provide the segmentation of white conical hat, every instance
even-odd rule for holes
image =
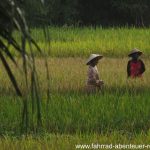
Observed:
[[[97,54],[91,54],[86,63],[88,66],[92,60],[97,59],[98,59],[98,60],[102,58],[104,56]]]
[[[140,55],[143,53],[139,50],[135,48],[136,49],[133,49],[128,55],[130,58],[133,54],[138,53]]]

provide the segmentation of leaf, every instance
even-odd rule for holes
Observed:
[[[1,48],[12,61],[17,67],[17,64],[14,58],[8,49],[0,39],[0,46]]]
[[[15,89],[18,96],[22,96],[22,94],[19,88],[16,80],[7,62],[5,58],[1,52],[0,50],[0,57],[2,62],[9,77]]]

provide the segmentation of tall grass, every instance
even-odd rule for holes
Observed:
[[[136,47],[137,48],[141,49],[145,54],[145,56],[150,55],[150,50],[149,52],[150,47],[149,45],[150,41],[149,36],[150,38],[150,33],[148,28],[143,29],[131,28],[112,28],[104,29],[100,27],[94,28],[86,27],[82,28],[66,27],[58,28],[60,27],[49,27],[49,32],[51,39],[51,56],[63,57],[74,56],[87,56],[91,53],[101,53],[107,56],[114,57],[119,57],[126,56],[130,50]],[[32,34],[34,38],[37,41],[41,48],[45,49],[45,44],[46,44],[42,29],[37,28],[39,29],[34,29],[32,30]],[[19,36],[16,32],[15,33],[17,40]]]
[[[150,77],[149,79],[150,69],[149,71],[150,64],[149,60],[145,58],[142,59],[145,63],[146,68],[146,72],[144,74],[143,78],[142,78],[138,80],[133,80],[127,79],[127,66],[128,58],[105,58],[105,57],[99,62],[98,66],[97,66],[100,74],[100,78],[105,81],[104,82],[104,92],[115,93],[117,92],[124,93],[132,91],[135,89],[141,91],[140,94],[144,91],[148,91],[150,87]],[[49,58],[48,61],[48,65],[51,76],[51,90],[54,92],[61,92],[65,93],[73,91],[73,92],[77,92],[81,93],[84,90],[87,78],[87,72],[88,66],[85,65],[86,59],[84,58],[73,58],[69,57],[71,58]],[[41,89],[43,93],[46,89],[46,86],[47,82],[45,78],[46,74],[45,68],[44,70],[43,68],[45,61],[37,57],[36,61],[37,69],[39,73],[39,77]],[[2,95],[6,93],[4,92],[13,93],[13,90],[5,73],[5,71],[2,66],[0,76],[0,82],[3,86],[0,87],[0,91]],[[22,77],[19,71],[18,73],[16,69],[13,65],[9,64],[14,71],[22,89],[24,89],[24,86],[22,82]],[[20,61],[18,58],[18,63],[20,63]]]
[[[117,29],[113,28],[108,29],[96,28],[65,28],[50,27],[49,30],[51,38],[51,55],[52,57],[48,58],[48,67],[51,77],[50,83],[51,95],[51,99],[48,106],[47,104],[46,97],[46,88],[47,84],[46,75],[46,69],[43,69],[45,64],[44,60],[40,58],[35,58],[35,63],[38,67],[40,88],[42,93],[41,110],[43,125],[40,131],[40,135],[46,139],[34,139],[34,135],[28,138],[18,139],[10,138],[10,134],[16,137],[20,135],[21,111],[22,107],[21,99],[14,96],[15,92],[9,80],[3,67],[1,67],[0,78],[1,87],[0,88],[0,121],[0,135],[6,137],[0,139],[0,146],[1,146],[7,149],[9,143],[15,149],[22,147],[25,149],[31,149],[36,146],[40,149],[48,149],[49,147],[52,149],[66,149],[66,147],[73,150],[72,145],[77,143],[95,141],[97,138],[105,142],[120,142],[129,142],[129,138],[135,137],[132,142],[134,143],[149,141],[149,131],[150,117],[149,100],[150,80],[149,76],[150,72],[149,67],[150,67],[149,54],[149,29],[121,28]],[[98,65],[98,69],[100,73],[100,77],[105,83],[102,92],[91,95],[87,95],[85,91],[85,86],[87,78],[87,66],[85,65],[86,59],[90,53],[95,53],[102,53],[105,56]],[[133,80],[127,79],[126,68],[128,59],[127,56],[128,52],[135,47],[141,49],[144,53],[143,59],[146,66],[146,71],[142,79]],[[32,34],[42,48],[48,51],[48,46],[41,29],[32,29]],[[29,98],[28,108],[29,120],[30,124],[29,128],[36,132],[37,121],[36,120],[36,114],[32,112],[32,102]],[[26,88],[23,82],[23,76],[12,63],[8,61],[23,92],[26,93]],[[48,137],[44,134],[54,133],[54,137]],[[15,37],[19,42],[19,35],[16,31]],[[17,63],[21,65],[21,59],[17,58]],[[52,144],[48,142],[47,139],[52,140]],[[86,137],[81,137],[83,133]],[[59,146],[55,148],[55,143]],[[64,134],[68,137],[61,135],[59,134]],[[30,98],[31,95],[26,95]],[[12,49],[15,55],[17,55]]]
[[[149,131],[149,124],[150,122],[149,117],[150,113],[149,108],[150,103],[149,99],[150,93],[149,95],[150,86],[149,71],[148,68],[142,79],[132,80],[127,80],[126,76],[126,67],[127,59],[112,59],[106,58],[101,60],[98,66],[100,73],[100,77],[104,80],[105,84],[104,88],[102,92],[91,95],[87,95],[85,91],[86,77],[87,66],[85,64],[86,60],[79,58],[51,58],[48,62],[49,69],[51,72],[51,95],[51,99],[48,106],[45,97],[45,86],[47,83],[45,79],[45,72],[43,69],[44,61],[38,58],[36,61],[40,75],[39,77],[41,89],[43,93],[42,108],[43,129],[45,132],[62,133],[72,134],[73,133],[105,133],[115,131],[120,131],[126,133],[130,132],[135,133],[145,132]],[[2,71],[0,75],[0,81],[3,86],[1,86],[0,91],[1,95],[3,95],[0,100],[1,112],[0,118],[1,122],[0,130],[2,134],[14,132],[14,134],[18,133],[19,129],[20,122],[19,113],[22,106],[19,100],[15,98],[8,98],[9,94],[11,97],[14,93],[5,75],[5,72]],[[20,74],[16,72],[16,76],[20,84],[22,80]],[[147,68],[149,67],[150,63],[148,59],[144,59]],[[29,121],[35,121],[34,116],[29,116]],[[33,110],[29,107],[29,112]],[[29,101],[29,105],[33,102]],[[24,89],[23,85],[21,89]],[[15,71],[15,67],[13,70]]]
[[[94,134],[110,133],[114,131],[119,131],[122,133],[126,133],[135,134],[143,132],[143,133],[147,133],[149,130],[150,119],[149,118],[150,114],[149,107],[150,104],[149,99],[150,94],[140,95],[131,95],[127,94],[123,95],[114,94],[92,95],[90,96],[84,95],[70,94],[63,95],[57,94],[53,95],[48,107],[48,112],[46,102],[43,98],[42,104],[43,128],[41,132],[56,133],[76,134],[79,133],[85,134],[96,133]],[[6,97],[1,97],[0,100],[1,111],[0,116],[1,123],[0,126],[0,135],[11,135],[15,136],[19,135],[20,131],[20,110],[22,106],[19,100]],[[31,116],[29,116],[30,120],[28,121],[37,120]],[[28,110],[31,111],[31,109]],[[36,124],[36,122],[33,123]]]
[[[77,134],[73,136],[71,135],[63,135],[59,134],[55,135],[51,134],[45,134],[45,136],[43,137],[37,137],[31,136],[18,138],[5,136],[4,138],[0,139],[0,145],[1,149],[10,149],[10,147],[14,150],[22,149],[25,150],[31,150],[35,149],[42,150],[75,150],[77,146],[77,145],[81,144],[82,145],[92,145],[92,143],[96,145],[97,144],[104,144],[108,145],[111,144],[115,145],[124,144],[130,145],[129,144],[137,145],[137,146],[142,144],[149,145],[150,136],[149,134],[146,136],[143,134],[142,133],[138,135],[134,136],[122,134],[115,132],[110,135],[111,134],[101,135],[94,134],[86,135],[77,135]]]

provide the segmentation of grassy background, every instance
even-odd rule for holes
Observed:
[[[96,142],[107,143],[111,142],[114,143],[148,143],[149,139],[150,109],[149,110],[150,103],[149,99],[150,95],[150,81],[149,74],[150,60],[148,59],[150,55],[149,46],[150,41],[149,36],[149,29],[121,28],[112,28],[108,29],[96,28],[65,28],[50,27],[49,31],[51,39],[51,47],[49,55],[54,56],[48,58],[48,63],[51,79],[51,99],[48,106],[45,98],[47,82],[45,79],[46,75],[44,67],[44,59],[37,57],[36,60],[37,68],[39,75],[40,85],[42,97],[42,111],[43,127],[39,136],[31,134],[32,135],[26,138],[20,136],[20,130],[22,103],[22,99],[20,99],[15,96],[15,92],[8,78],[4,69],[1,64],[0,81],[1,84],[0,89],[0,121],[0,134],[3,138],[0,138],[0,146],[4,149],[6,149],[13,144],[12,149],[32,149],[36,148],[43,149],[75,149],[75,144]],[[98,69],[100,73],[100,77],[105,83],[102,92],[91,95],[87,95],[85,91],[85,87],[87,76],[87,67],[85,63],[89,54],[94,52],[103,54],[105,56],[98,65]],[[133,80],[127,79],[127,75],[126,70],[128,58],[127,57],[128,52],[135,47],[140,49],[145,53],[142,57],[146,66],[146,71],[142,79]],[[45,40],[41,29],[33,29],[32,32],[33,36],[41,47],[48,53],[48,44]],[[17,71],[17,69],[14,65],[10,63],[12,69],[22,90],[26,93],[22,73]],[[34,131],[35,120],[35,116],[31,117],[29,121],[34,123],[32,127]],[[14,32],[16,40],[19,40],[19,34]],[[31,115],[32,112],[29,100],[29,112]],[[16,57],[17,61],[21,65],[20,58]]]
[[[37,59],[36,63],[38,67],[41,91],[43,99],[42,104],[43,124],[45,132],[64,133],[68,134],[81,133],[104,133],[116,131],[120,131],[126,133],[130,132],[133,134],[137,134],[141,132],[148,132],[150,120],[149,121],[150,111],[149,107],[150,103],[149,99],[150,93],[149,95],[150,86],[149,71],[148,68],[142,79],[132,80],[127,80],[126,69],[127,59],[103,58],[98,65],[98,68],[100,72],[100,77],[104,80],[105,84],[103,92],[91,95],[87,95],[85,90],[87,66],[85,65],[86,59],[78,58],[49,58],[48,63],[52,79],[51,82],[51,88],[52,96],[48,107],[45,99],[46,87],[47,83],[45,79],[44,62],[42,59]],[[0,101],[1,111],[0,118],[1,122],[0,129],[1,134],[10,134],[14,135],[18,133],[21,120],[21,112],[22,104],[20,99],[14,97],[15,93],[6,75],[5,71],[1,68],[0,80],[1,84],[0,92],[2,96]],[[16,69],[13,65],[11,66],[16,74],[19,83],[23,90],[25,89],[22,81],[22,77],[20,73],[16,71]],[[147,68],[149,67],[150,63],[149,59],[144,59]],[[19,58],[17,62],[20,62]]]
[[[140,95],[131,95],[127,94],[123,95],[116,94],[90,95],[92,96],[72,94],[71,93],[67,95],[53,95],[48,107],[45,99],[44,101],[44,97],[42,103],[43,128],[41,132],[47,133],[74,134],[80,134],[78,133],[87,134],[91,134],[96,133],[94,134],[111,133],[117,131],[126,134],[130,134],[134,135],[142,132],[146,134],[149,130],[149,126],[150,122],[149,118],[150,114],[149,105],[150,105],[149,98],[150,94]],[[20,131],[21,115],[21,109],[22,105],[20,100],[16,98],[0,97],[0,110],[1,108],[0,118],[1,122],[0,127],[0,134],[3,135],[18,136]],[[30,116],[30,123],[35,120]],[[31,115],[31,106],[28,113]],[[33,123],[36,124],[36,122]]]
[[[19,140],[18,138],[5,136],[4,138],[0,140],[0,147],[5,150],[10,149],[17,150],[23,149],[24,150],[31,150],[35,149],[42,150],[50,150],[48,149],[57,150],[75,150],[77,145],[81,144],[85,145],[98,144],[122,144],[130,144],[128,143],[135,144],[143,144],[148,145],[149,143],[150,137],[149,132],[147,135],[141,134],[134,136],[122,134],[115,132],[110,135],[109,134],[101,135],[92,134],[88,135],[82,135],[76,134],[72,136],[73,135],[66,135],[56,134],[58,135],[50,134],[45,134],[45,136],[43,137],[33,137],[35,136],[21,137]]]
[[[149,67],[150,67],[150,63],[149,59],[145,58],[143,58],[146,67],[146,71],[144,74],[143,78],[137,79],[138,80],[133,80],[127,79],[127,63],[129,59],[127,58],[104,58],[102,59],[101,59],[97,67],[98,67],[100,78],[105,81],[103,82],[105,83],[104,90],[105,93],[113,93],[115,94],[116,92],[125,94],[131,90],[134,91],[134,89],[139,90],[140,94],[144,91],[148,91],[150,87],[150,80],[149,76],[150,72]],[[48,65],[51,78],[51,90],[55,93],[57,92],[66,94],[69,92],[77,92],[81,93],[85,91],[85,87],[87,78],[87,74],[88,66],[85,64],[87,59],[83,58],[75,58],[69,57],[67,58],[49,58],[48,61]],[[1,85],[0,89],[0,93],[5,95],[9,95],[14,94],[12,85],[11,85],[9,80],[3,67],[1,67],[0,80]],[[44,64],[44,60],[40,58],[36,59],[37,70],[39,74],[40,85],[42,91],[43,93],[46,89],[47,82],[45,78],[46,74]],[[18,81],[23,90],[24,90],[24,86],[23,81],[24,77],[22,76],[22,72],[18,72],[16,67],[12,64],[10,63],[12,69],[15,74]],[[20,65],[20,69],[21,67],[21,63],[20,59],[17,58],[17,61]]]
[[[66,57],[70,56],[74,57],[87,56],[91,53],[100,53],[106,56],[113,57],[118,57],[127,56],[130,50],[134,48],[138,48],[142,50],[145,54],[145,56],[149,56],[150,54],[150,44],[149,46],[150,40],[150,29],[125,28],[112,28],[104,29],[100,27],[95,28],[86,27],[82,28],[66,27],[61,28],[57,27],[50,27],[48,28],[51,41],[51,56],[62,57]],[[32,29],[32,34],[40,46],[40,47],[46,51],[48,51],[48,45],[45,41],[44,35],[42,29]],[[15,33],[15,37],[19,40],[19,34]]]

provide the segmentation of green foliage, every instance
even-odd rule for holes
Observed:
[[[113,3],[114,8],[118,10],[118,13],[124,13],[128,16],[132,16],[130,17],[134,20],[135,19],[134,25],[135,24],[137,26],[144,26],[144,22],[143,18],[146,13],[148,12],[149,8],[149,3],[148,1],[144,1],[144,4],[142,0],[139,1],[139,0],[132,1],[128,0],[125,1],[119,0],[115,1],[112,1],[112,5]]]
[[[149,98],[150,80],[149,75],[150,71],[146,66],[146,71],[143,76],[143,78],[127,80],[126,67],[128,59],[119,59],[105,58],[101,60],[98,69],[100,72],[101,77],[104,81],[104,87],[102,92],[88,95],[85,90],[87,66],[85,64],[86,60],[82,58],[50,58],[48,64],[51,74],[51,99],[47,104],[46,91],[47,80],[44,77],[46,72],[43,68],[45,62],[41,59],[37,59],[36,62],[40,74],[39,79],[40,87],[42,95],[41,108],[41,113],[43,124],[38,133],[46,133],[75,134],[81,133],[85,134],[96,133],[102,134],[103,133],[110,133],[115,131],[123,133],[138,134],[142,132],[147,133],[149,130],[149,125],[150,121],[149,117],[150,113],[149,108],[150,103]],[[0,100],[1,112],[0,117],[1,123],[0,128],[1,134],[15,135],[19,134],[21,117],[20,119],[22,104],[21,99],[14,97],[12,88],[9,83],[3,71],[0,75],[0,82],[5,87],[0,87],[0,92],[1,96]],[[37,118],[36,113],[31,114],[34,111],[30,95],[28,95],[28,109],[29,133],[37,133]],[[22,78],[19,73],[16,72],[16,76],[20,84],[22,83]],[[148,59],[144,59],[145,65],[149,66],[150,62]],[[38,103],[34,103],[34,109],[37,104]],[[25,90],[25,86],[21,88]]]
[[[46,101],[42,100],[43,131],[50,133],[64,133],[68,134],[77,133],[87,134],[94,133],[110,133],[114,131],[120,131],[123,133],[139,133],[143,132],[147,133],[149,129],[149,122],[150,124],[149,115],[150,115],[149,108],[150,102],[148,101],[150,94],[146,93],[142,95],[130,95],[126,93],[122,95],[118,93],[110,94],[106,93],[102,95],[96,94],[98,95],[83,95],[73,94],[69,94],[61,95],[53,95],[48,107],[47,106]],[[20,124],[21,106],[21,102],[18,98],[1,97],[0,102],[1,110],[0,117],[1,121],[0,128],[0,133],[1,135],[5,134],[10,135],[19,135],[20,130]],[[36,115],[33,119],[30,114],[29,118],[34,121],[32,125],[36,125]],[[32,129],[35,126],[31,126]]]
[[[106,29],[99,27],[95,29],[91,27],[78,28],[70,27],[49,27],[48,30],[50,35],[51,41],[51,52],[50,54],[48,53],[49,47],[48,49],[48,44],[44,39],[44,35],[42,29],[38,28],[32,30],[32,35],[37,42],[40,47],[46,51],[48,55],[49,55],[56,57],[79,57],[79,56],[83,57],[87,57],[92,53],[100,53],[104,55],[104,56],[113,57],[126,57],[130,51],[134,48],[138,48],[142,50],[144,53],[144,57],[148,57],[150,54],[150,44],[149,46],[150,41],[149,36],[150,38],[150,33],[148,28],[143,29],[131,28],[110,28]],[[18,35],[17,33],[13,36],[15,36],[18,41]],[[41,55],[37,52],[35,54],[39,56]]]
[[[76,135],[68,135],[56,134],[58,135],[52,134],[44,134],[44,136],[39,136],[37,137],[29,135],[30,136],[24,137],[24,136],[20,138],[4,136],[4,138],[1,138],[0,141],[0,145],[1,149],[9,149],[11,146],[11,148],[16,150],[17,149],[31,150],[35,149],[42,150],[50,150],[48,149],[55,150],[73,150],[78,148],[80,144],[84,146],[84,148],[83,147],[79,149],[86,149],[85,148],[85,146],[92,146],[92,143],[96,145],[98,144],[107,145],[111,144],[114,145],[127,145],[131,144],[137,147],[140,145],[142,145],[149,146],[150,134],[146,135],[142,133],[134,136],[130,134],[122,134],[118,132],[114,132],[112,134],[100,135],[96,134],[84,135],[78,134],[80,135],[74,134]],[[97,149],[96,147],[95,145],[95,149]]]
[[[28,119],[29,121],[28,114],[28,95],[30,92],[33,96],[31,98],[36,99],[36,103],[37,107],[36,106],[37,118],[37,126],[40,126],[42,121],[41,119],[40,100],[38,84],[38,77],[34,60],[34,53],[32,50],[33,45],[36,49],[38,51],[42,54],[41,50],[37,44],[31,36],[29,32],[29,29],[25,19],[24,14],[22,10],[18,4],[20,4],[19,1],[9,0],[2,0],[0,3],[0,54],[0,58],[5,69],[11,81],[13,86],[15,89],[18,96],[23,97],[22,121],[23,133],[24,131],[24,127],[25,125],[26,133],[29,125]],[[16,76],[13,72],[11,67],[10,66],[10,62],[8,62],[7,58],[9,58],[22,74],[24,77],[23,84],[25,84],[26,89],[26,93],[23,93],[20,88],[17,81]],[[18,64],[15,59],[9,47],[13,47],[14,51],[21,57],[22,63],[21,70],[18,66]],[[20,42],[14,39],[13,32],[15,29],[20,33],[19,40]],[[27,53],[26,48],[26,43],[28,43],[29,48]],[[31,74],[30,78],[26,77],[29,72]],[[30,81],[31,85],[28,85]],[[31,91],[30,87],[32,87]],[[31,113],[34,114],[35,112]]]
[[[44,7],[41,7],[40,0],[36,1],[37,0],[26,0],[28,1],[24,1],[23,6],[25,10],[29,20],[28,20],[32,25],[37,26],[45,24],[56,25],[81,25],[92,25],[97,26],[95,25],[110,26],[126,26],[124,25],[141,27],[145,26],[149,26],[150,15],[150,2],[147,0],[113,0],[85,0],[45,0],[44,3]]]

